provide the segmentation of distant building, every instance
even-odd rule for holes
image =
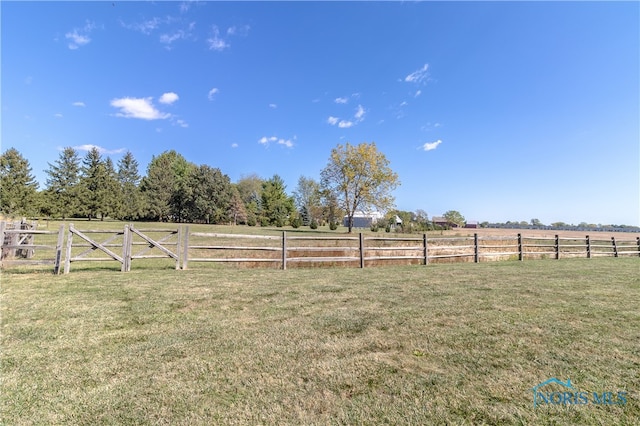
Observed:
[[[468,221],[465,225],[464,227],[466,228],[470,228],[474,229],[479,228],[479,225],[477,221]]]
[[[438,216],[434,216],[432,219],[432,223],[437,226],[439,226],[445,228],[458,228],[459,226],[458,224],[451,222],[449,222],[446,218]]]
[[[354,213],[353,220],[353,228],[368,228],[372,225],[376,223],[384,217],[380,212],[368,212],[358,211]],[[349,219],[348,216],[344,216],[343,221],[343,226],[348,227],[349,223]]]

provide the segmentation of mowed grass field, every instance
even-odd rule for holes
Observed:
[[[368,268],[335,268],[282,270],[221,268],[175,271],[170,268],[135,270],[129,273],[85,269],[62,276],[21,271],[2,274],[1,290],[1,423],[9,425],[46,424],[169,424],[173,425],[334,424],[636,424],[640,416],[640,260],[636,258],[601,258]],[[570,382],[579,392],[628,392],[626,405],[533,405],[533,386],[553,377]],[[548,385],[547,391],[566,391],[558,385]]]

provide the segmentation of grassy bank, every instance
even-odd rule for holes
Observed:
[[[144,270],[123,274],[89,270],[58,277],[42,273],[3,274],[1,297],[2,330],[1,401],[2,424],[503,424],[633,424],[640,416],[640,311],[639,260],[634,258],[439,265],[358,269],[235,270]],[[551,377],[571,381],[576,390],[588,392],[628,391],[626,405],[533,406],[532,387]],[[564,391],[556,384],[550,390]]]

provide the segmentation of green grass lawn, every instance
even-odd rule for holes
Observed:
[[[3,273],[1,286],[1,423],[9,425],[34,424],[170,424],[174,425],[215,424],[595,424],[637,424],[640,412],[640,262],[637,258],[603,258],[420,266],[282,270],[256,269],[133,270],[129,273],[95,270],[78,271],[62,277],[44,273]],[[579,392],[628,392],[626,405],[533,405],[533,386],[553,377],[570,382]],[[555,383],[546,390],[564,392]]]

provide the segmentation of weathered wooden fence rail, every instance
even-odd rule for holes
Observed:
[[[181,228],[175,229],[136,229],[133,224],[124,226],[123,230],[78,230],[70,223],[66,249],[65,266],[64,270],[65,274],[70,272],[71,262],[93,262],[114,261],[119,262],[121,271],[126,272],[131,270],[132,261],[136,259],[147,259],[167,258],[175,260],[175,269],[179,269],[181,261],[181,249],[180,245],[181,237]],[[74,252],[74,248],[86,249],[79,252]],[[143,248],[135,253],[135,247]]]
[[[19,227],[9,226],[7,222],[2,221],[0,224],[0,240],[2,244],[0,252],[0,259],[2,268],[19,265],[54,265],[54,274],[60,273],[64,235],[64,225],[61,225],[57,231],[45,231],[33,229],[20,229]],[[54,241],[52,237],[57,235],[57,237]]]
[[[628,256],[640,256],[640,236],[634,240],[608,239],[586,237],[541,237],[517,235],[513,236],[490,236],[438,237],[428,238],[426,234],[414,236],[369,236],[365,234],[324,236],[308,235],[284,231],[277,235],[255,235],[191,232],[188,225],[172,229],[136,229],[132,223],[119,230],[78,230],[70,223],[64,259],[64,272],[69,273],[73,262],[117,262],[122,272],[130,271],[132,263],[138,260],[166,258],[173,262],[176,269],[186,269],[194,263],[216,262],[242,264],[246,266],[270,265],[283,269],[290,267],[333,265],[341,264],[363,268],[391,263],[427,264],[431,262],[477,262],[494,260],[558,259],[575,257]],[[60,272],[62,261],[64,225],[58,231],[16,230],[8,229],[0,223],[2,234],[2,267],[32,263],[36,264],[53,263],[55,274]],[[54,258],[10,259],[4,254],[17,249],[28,252],[37,249],[54,250]],[[33,237],[43,234],[57,235],[57,244],[34,244]]]
[[[477,234],[468,237],[428,238],[426,233],[419,237],[366,237],[362,233],[357,236],[309,236],[289,235],[284,230],[280,236],[203,233],[189,233],[188,228],[184,233],[184,253],[182,269],[187,269],[188,262],[217,262],[240,263],[267,262],[285,269],[291,265],[304,263],[314,265],[322,264],[351,263],[362,268],[390,261],[405,261],[427,265],[431,261],[440,261],[461,259],[478,263],[483,259],[503,260],[504,258],[516,260],[554,258],[609,256],[619,257],[623,255],[640,256],[640,236],[634,240],[592,240],[588,235],[584,239],[568,237],[525,237],[520,234],[516,236],[482,237]],[[230,241],[242,238],[246,243],[234,246]],[[190,237],[198,238],[199,243],[192,245]],[[256,252],[269,253],[255,256]]]

